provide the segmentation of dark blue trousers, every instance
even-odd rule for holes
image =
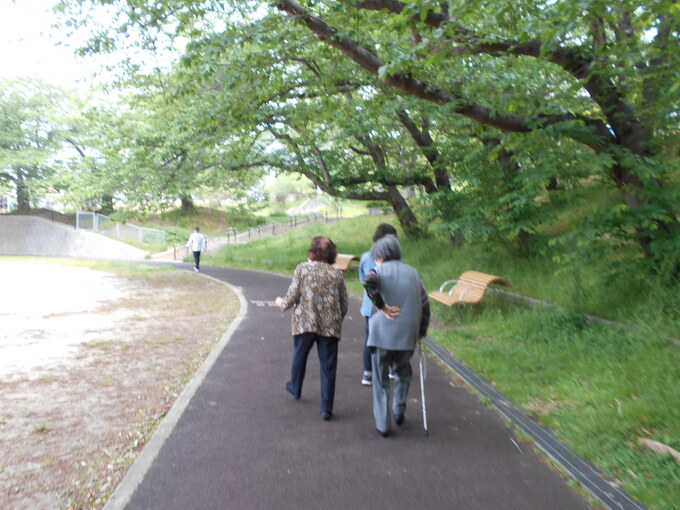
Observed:
[[[296,398],[300,397],[306,370],[307,359],[312,347],[316,343],[320,366],[321,406],[321,413],[332,412],[333,408],[337,367],[339,338],[333,337],[324,337],[311,332],[293,336],[294,348],[291,373],[291,386]]]
[[[365,343],[363,353],[364,372],[369,375],[372,371],[372,362],[371,353],[367,345],[368,338],[369,334],[369,317],[366,317],[365,332]]]

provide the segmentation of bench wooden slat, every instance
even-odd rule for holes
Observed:
[[[344,271],[348,269],[350,265],[353,260],[361,260],[358,256],[350,254],[337,254],[335,262],[333,266]]]
[[[459,303],[475,304],[480,302],[483,298],[489,285],[494,283],[504,285],[510,287],[510,282],[505,278],[475,271],[466,271],[456,280],[446,280],[440,287],[439,291],[435,291],[428,294],[432,299],[448,306],[453,306]],[[455,283],[448,292],[445,290],[447,286]]]

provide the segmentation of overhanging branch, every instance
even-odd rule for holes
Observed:
[[[566,121],[582,121],[594,129],[595,135],[578,140],[597,151],[603,150],[605,141],[612,138],[603,122],[572,114],[524,116],[498,113],[485,106],[468,101],[459,95],[435,85],[414,78],[408,73],[395,73],[385,76],[385,83],[403,92],[440,105],[454,105],[453,111],[477,122],[511,132],[528,132]],[[280,0],[276,7],[304,24],[324,42],[338,49],[366,70],[377,76],[385,63],[373,52],[363,47],[356,41],[340,34],[336,28],[328,24],[320,18],[309,13],[294,0]]]

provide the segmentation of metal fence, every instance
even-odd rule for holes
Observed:
[[[97,213],[84,211],[82,212],[76,212],[76,230],[97,230],[96,225],[97,219],[96,217]]]
[[[166,246],[166,233],[162,230],[137,226],[129,223],[122,223],[113,221],[108,216],[94,212],[78,212],[76,216],[76,228],[79,230],[90,230],[111,237],[122,239],[134,240],[143,244],[153,244]]]
[[[227,243],[229,245],[232,238],[234,243],[236,242],[236,237],[238,232],[236,228],[234,227],[229,227],[226,229]]]
[[[308,223],[336,221],[334,220],[342,218],[342,208],[336,208],[335,212],[330,214],[326,212],[322,214],[312,214],[299,218],[296,216],[291,216],[287,222],[274,222],[262,224],[249,228],[247,233],[249,239],[255,235],[260,236],[263,234],[277,234],[277,228],[279,233],[285,230],[289,230]],[[235,229],[234,234],[235,237]]]

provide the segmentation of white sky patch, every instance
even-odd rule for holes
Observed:
[[[74,53],[74,47],[69,45],[65,33],[51,27],[57,20],[51,9],[54,4],[54,0],[0,0],[0,77],[7,79],[22,77],[40,78],[50,83],[69,89],[78,87],[78,83],[86,83],[92,79],[92,75],[100,68],[95,59],[77,57]]]
[[[104,66],[114,64],[124,56],[138,53],[133,50],[122,51],[117,53],[80,57],[75,54],[76,49],[84,44],[85,39],[90,35],[86,30],[81,30],[73,37],[69,38],[66,30],[53,27],[59,20],[52,10],[56,0],[0,0],[0,79],[10,79],[24,77],[38,78],[67,89],[85,90],[94,84],[113,80],[113,76]],[[155,67],[166,67],[173,61],[178,58],[179,52],[165,51],[151,58],[147,55],[139,54],[136,59],[140,63]],[[98,23],[107,24],[110,15],[104,7],[94,13]],[[187,42],[181,39],[177,45],[181,47]]]

